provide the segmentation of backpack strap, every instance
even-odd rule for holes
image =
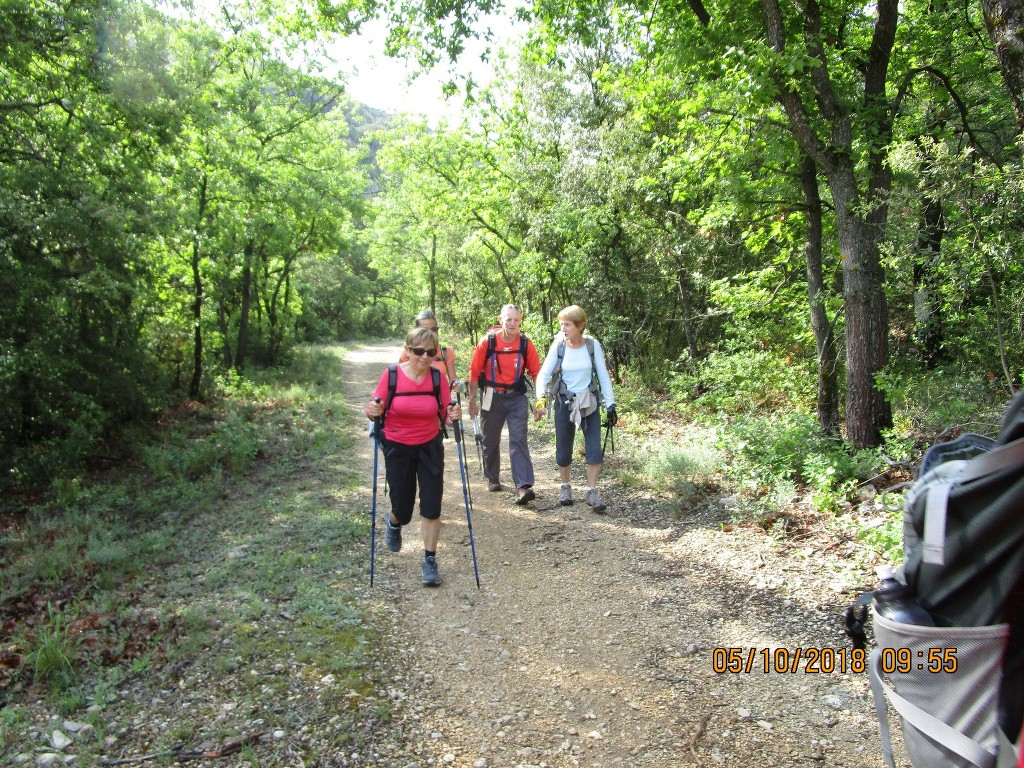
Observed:
[[[964,473],[959,481],[963,483],[1016,466],[1024,464],[1024,438],[1020,438],[1011,442],[999,446],[988,452],[979,455],[969,461]]]
[[[592,365],[592,372],[591,387],[593,388],[594,381],[597,377],[597,369],[595,355],[595,348],[594,339],[589,337],[584,337],[590,357]]]
[[[489,379],[485,374],[481,374],[479,382],[481,386],[496,386],[511,389],[521,382],[525,373],[524,367],[525,351],[530,340],[526,333],[520,332],[519,347],[515,352],[502,350],[497,350],[496,333],[493,329],[487,333],[487,351],[486,358],[490,373]],[[517,354],[515,369],[516,376],[512,384],[499,384],[496,380],[496,362],[498,354]]]
[[[487,344],[486,363],[490,368],[490,379],[482,374],[480,384],[485,385],[489,383],[493,384],[495,379],[495,365],[496,343],[496,335],[494,331],[488,331],[487,338]]]
[[[440,430],[444,438],[447,439],[448,435],[445,422],[441,397],[441,372],[436,368],[432,366],[430,368],[432,380],[433,393],[438,405],[438,417],[440,426]]]
[[[949,750],[966,759],[979,768],[995,768],[997,755],[992,754],[975,741],[901,696],[890,686],[882,680],[882,669],[881,650],[876,648],[871,654],[869,661],[869,676],[879,724],[883,755],[886,763],[891,768],[895,767],[885,701],[889,701],[900,716],[913,727]]]
[[[398,364],[393,363],[388,366],[388,400],[380,417],[382,427],[386,413],[390,407],[394,397],[399,396],[410,396],[426,394],[421,392],[397,392],[397,376]],[[438,406],[438,417],[442,434],[446,440],[448,436],[444,420],[441,393],[441,375],[438,369],[431,365],[432,390]]]
[[[553,401],[559,393],[562,377],[562,362],[566,347],[564,336],[557,344],[556,361],[548,387],[548,395]]]
[[[454,368],[454,366],[449,366],[449,358],[448,354],[449,350],[446,346],[440,346],[440,359],[444,364],[446,375],[448,375],[450,384],[457,379],[457,372]]]
[[[1024,437],[978,455],[968,460],[962,459],[949,460],[937,465],[922,477],[922,481],[915,484],[919,491],[911,490],[906,497],[905,508],[909,508],[922,492],[927,493],[922,548],[922,562],[943,566],[945,555],[945,538],[947,507],[950,493],[954,487],[1004,470],[1024,464]]]
[[[381,415],[382,423],[384,415],[389,408],[396,393],[397,385],[397,364],[390,364],[388,367],[388,400]]]

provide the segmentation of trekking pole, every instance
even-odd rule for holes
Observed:
[[[462,444],[463,433],[461,419],[453,422],[453,427],[458,457],[466,511],[467,523],[475,577],[478,589],[481,588],[471,519],[471,508],[472,504],[467,475],[467,468],[468,460],[463,453]],[[461,409],[461,396],[457,393],[456,401]]]
[[[606,450],[609,438],[611,438],[612,452],[615,450],[613,428],[612,423],[605,423],[605,437],[602,449],[602,458],[604,457]]]
[[[473,418],[474,437],[476,443],[478,459],[478,464],[482,478],[484,475],[484,468],[482,446],[483,438],[480,427],[479,415]]]
[[[373,492],[371,515],[370,569],[370,585],[373,586],[374,582],[375,549],[376,529],[376,518],[378,483],[378,458],[379,436],[381,425],[381,421],[380,417],[373,418],[373,433],[374,451],[373,474],[372,486]],[[380,403],[380,398],[375,398],[376,402]]]

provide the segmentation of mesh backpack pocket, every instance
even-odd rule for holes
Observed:
[[[904,744],[914,766],[940,766],[954,768],[994,768],[1015,765],[1013,751],[1000,729],[996,715],[996,705],[1002,672],[1002,662],[1009,634],[1009,624],[978,627],[939,627],[910,625],[892,621],[873,612],[873,623],[877,646],[871,654],[870,665],[871,684],[882,732],[883,752],[888,765],[894,766],[885,701],[889,702],[901,717]]]

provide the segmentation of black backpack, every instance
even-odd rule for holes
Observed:
[[[496,330],[490,329],[487,335],[487,351],[485,359],[485,371],[480,374],[478,382],[481,387],[507,387],[512,391],[524,393],[528,390],[524,363],[527,345],[531,343],[530,338],[524,333],[520,331],[520,343],[517,350],[497,350]],[[496,380],[496,374],[495,367],[501,367],[496,355],[516,355],[517,359],[515,364],[516,378],[513,385],[499,384]],[[488,366],[491,372],[489,378],[486,372]]]
[[[377,438],[383,438],[383,428],[385,421],[386,412],[390,408],[394,398],[401,396],[415,396],[428,394],[420,391],[406,392],[397,392],[397,378],[398,364],[393,364],[388,365],[388,399],[384,411],[379,418],[379,423],[381,431]],[[444,421],[443,408],[441,396],[441,375],[438,369],[432,366],[430,370],[432,379],[432,393],[438,403],[438,416],[444,438],[448,437]]]
[[[971,433],[931,447],[924,455],[917,476],[903,500],[904,580],[918,603],[930,613],[937,626],[927,627],[898,623],[876,614],[872,618],[877,648],[871,654],[871,678],[886,760],[892,765],[885,700],[902,716],[904,741],[914,766],[1015,766],[1013,742],[1019,739],[1024,718],[1024,393],[1019,393],[1006,407],[997,439]],[[945,653],[943,670],[936,672],[929,662]]]

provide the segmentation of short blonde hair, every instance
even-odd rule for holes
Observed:
[[[433,329],[420,327],[415,327],[408,332],[406,337],[405,346],[410,350],[415,347],[434,348],[439,348],[439,338],[437,334]]]
[[[585,311],[577,305],[570,305],[559,312],[557,316],[558,320],[567,320],[573,323],[582,330],[586,327],[587,321],[587,315]]]

